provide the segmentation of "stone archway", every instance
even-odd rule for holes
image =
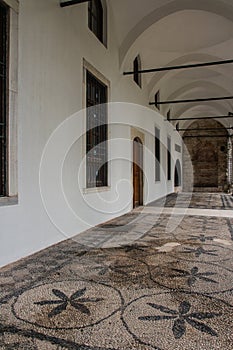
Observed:
[[[215,120],[198,120],[193,122],[185,132],[183,136],[184,142],[191,160],[193,168],[193,191],[222,191],[227,182],[227,152],[228,132],[220,123]],[[184,187],[190,175],[187,168],[184,163]]]

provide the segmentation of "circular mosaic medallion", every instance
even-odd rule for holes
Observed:
[[[231,249],[216,245],[204,244],[195,244],[197,243],[193,244],[182,245],[176,248],[172,255],[174,257],[185,260],[192,260],[203,262],[216,262],[225,261],[229,259],[232,259],[233,255],[233,251]]]
[[[211,264],[206,263],[202,263],[190,261],[182,261],[174,262],[171,264],[163,264],[156,266],[151,269],[151,277],[153,281],[157,283],[161,286],[169,288],[173,290],[184,290],[190,292],[206,293],[210,294],[223,292],[232,288],[233,288],[232,273],[231,271],[222,267]]]
[[[107,283],[110,282],[115,284],[124,283],[128,283],[129,279],[133,283],[141,283],[149,278],[149,273],[147,265],[143,262],[134,258],[130,258],[123,255],[117,255],[113,256],[106,256],[97,258],[93,265],[93,259],[86,259],[85,264],[79,267],[79,272],[81,276],[86,276],[86,278],[100,280]],[[70,265],[72,270],[75,270],[75,264]],[[140,255],[137,252],[136,255]]]
[[[121,298],[120,294],[116,289],[102,283],[97,283],[89,281],[81,281],[67,280],[67,281],[45,284],[33,288],[21,294],[16,300],[12,307],[14,315],[19,319],[38,326],[53,329],[79,329],[97,324],[111,316],[121,307]]]
[[[215,349],[217,344],[219,348],[227,349],[232,347],[233,341],[232,326],[233,328],[232,308],[222,301],[215,298],[186,293],[170,293],[166,292],[157,294],[144,296],[138,298],[131,302],[125,307],[122,320],[128,332],[144,346],[151,346],[155,349],[168,350],[181,349],[185,350],[196,349],[200,349],[204,350]]]

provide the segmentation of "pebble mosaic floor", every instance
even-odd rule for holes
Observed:
[[[225,217],[185,216],[168,215],[144,212],[142,208],[85,232],[74,239],[63,242],[0,270],[1,295],[0,300],[0,349],[79,350],[127,350],[131,349],[160,350],[229,350],[233,348],[233,219]],[[230,209],[231,196],[218,194],[200,194],[192,197],[191,206],[201,208],[199,204],[224,209]],[[173,194],[166,199],[171,204],[175,197]],[[187,194],[182,194],[183,200]]]
[[[157,201],[151,203],[149,206],[156,206],[156,207],[160,206],[168,208],[176,206],[180,208],[190,208],[207,209],[211,209],[224,210],[233,209],[233,196],[231,195],[220,194],[210,193],[201,193],[195,192],[193,193],[182,193],[176,194],[174,193]]]

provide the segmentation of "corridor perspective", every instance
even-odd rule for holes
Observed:
[[[233,146],[233,0],[0,0],[0,350],[138,350],[233,350]]]

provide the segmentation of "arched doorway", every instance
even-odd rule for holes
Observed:
[[[134,208],[143,205],[143,145],[141,140],[139,137],[135,137],[133,141],[133,206]]]
[[[183,136],[184,143],[186,147],[186,153],[189,155],[184,157],[185,161],[183,162],[184,182],[185,191],[189,191],[192,190],[196,192],[217,192],[222,191],[227,183],[227,170],[228,166],[227,162],[228,158],[227,144],[228,140],[228,132],[224,125],[213,119],[207,120],[201,119],[191,123],[184,133]],[[190,184],[189,180],[191,171],[193,175],[193,184]],[[193,164],[191,169],[190,162]],[[190,186],[194,188],[186,188]]]
[[[174,182],[174,186],[176,187],[180,187],[181,185],[181,167],[180,162],[181,161],[177,160],[175,166]]]

